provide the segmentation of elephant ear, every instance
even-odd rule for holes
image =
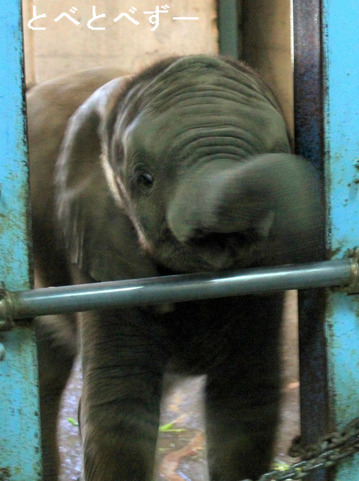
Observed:
[[[108,119],[115,108],[126,83],[126,78],[119,78],[111,81],[96,91],[72,116],[62,145],[56,168],[56,208],[59,225],[71,259],[82,271],[97,281],[107,281],[128,278],[147,277],[157,275],[155,266],[151,260],[141,249],[137,235],[130,220],[122,209],[114,191],[114,183],[111,179],[113,174],[104,158],[107,150],[106,145]]]

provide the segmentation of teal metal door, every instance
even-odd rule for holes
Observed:
[[[339,0],[294,0],[295,76],[295,105],[297,152],[312,160],[318,167],[323,179],[326,208],[326,231],[323,235],[323,254],[332,260],[344,257],[349,249],[359,245],[359,229],[357,225],[359,217],[359,6],[356,0],[343,1]],[[325,293],[310,292],[301,297],[300,314],[302,435],[307,442],[314,442],[324,433],[339,429],[359,415],[359,296],[349,296],[343,292],[329,290]],[[338,481],[359,481],[359,457],[355,456],[350,461],[341,461],[334,478]],[[309,477],[316,480],[324,479],[327,475],[323,471]]]
[[[359,57],[359,6],[357,0],[348,0],[344,2],[337,0],[324,0],[323,4],[324,100],[324,128],[325,168],[327,211],[327,244],[333,258],[341,257],[347,249],[359,245]],[[326,309],[326,334],[328,358],[328,385],[330,396],[329,409],[335,427],[340,427],[359,415],[359,296],[348,296],[343,293],[328,294]],[[359,456],[351,460],[341,464],[337,471],[336,481],[359,481]]]
[[[21,6],[20,0],[13,0],[2,3],[0,17],[0,181],[0,280],[5,282],[8,289],[27,289],[31,287],[28,175],[24,105],[22,91],[24,81],[23,64]],[[41,481],[41,462],[37,370],[37,365],[34,332],[30,322],[18,323],[12,331],[0,331],[0,481]]]

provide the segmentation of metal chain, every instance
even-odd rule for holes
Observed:
[[[282,481],[303,479],[315,470],[332,467],[337,464],[340,460],[353,455],[359,451],[359,418],[356,418],[341,430],[324,436],[317,443],[306,446],[302,446],[300,438],[295,439],[289,451],[290,456],[303,458],[302,460],[293,464],[287,469],[283,471],[274,470],[261,476],[257,481]]]

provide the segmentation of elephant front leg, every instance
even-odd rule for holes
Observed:
[[[208,374],[205,394],[208,461],[211,481],[236,481],[247,478],[257,479],[268,470],[271,462],[274,437],[278,421],[280,394],[279,348],[278,331],[281,314],[281,298],[271,300],[269,297],[258,299],[256,310],[251,310],[252,299],[246,300],[248,318],[246,319],[245,306],[242,306],[242,323],[233,323],[233,329],[223,333],[223,343],[225,351],[216,365],[211,368]],[[252,320],[250,312],[254,312]]]
[[[83,472],[82,479],[88,481],[146,481],[152,479],[159,422],[162,372],[160,356],[150,338],[130,326],[124,327],[120,325],[127,320],[117,318],[116,320],[99,321],[91,319],[85,320],[82,325],[83,331],[82,339],[83,357],[83,390],[81,404],[80,422],[83,447]]]
[[[206,417],[208,462],[211,481],[237,481],[241,479],[257,479],[263,474],[268,471],[272,455],[272,450],[275,430],[278,419],[278,401],[271,393],[261,391],[253,393],[247,392],[247,399],[243,399],[245,394],[236,394],[234,389],[232,397],[227,390],[227,395],[216,395],[211,399],[212,395],[207,392],[207,408]]]

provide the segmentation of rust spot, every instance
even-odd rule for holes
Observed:
[[[10,469],[8,468],[0,468],[0,481],[10,481],[11,477]]]
[[[339,248],[333,249],[327,249],[326,252],[326,257],[327,259],[331,259],[335,257],[339,254],[341,253],[341,248],[337,247]]]

